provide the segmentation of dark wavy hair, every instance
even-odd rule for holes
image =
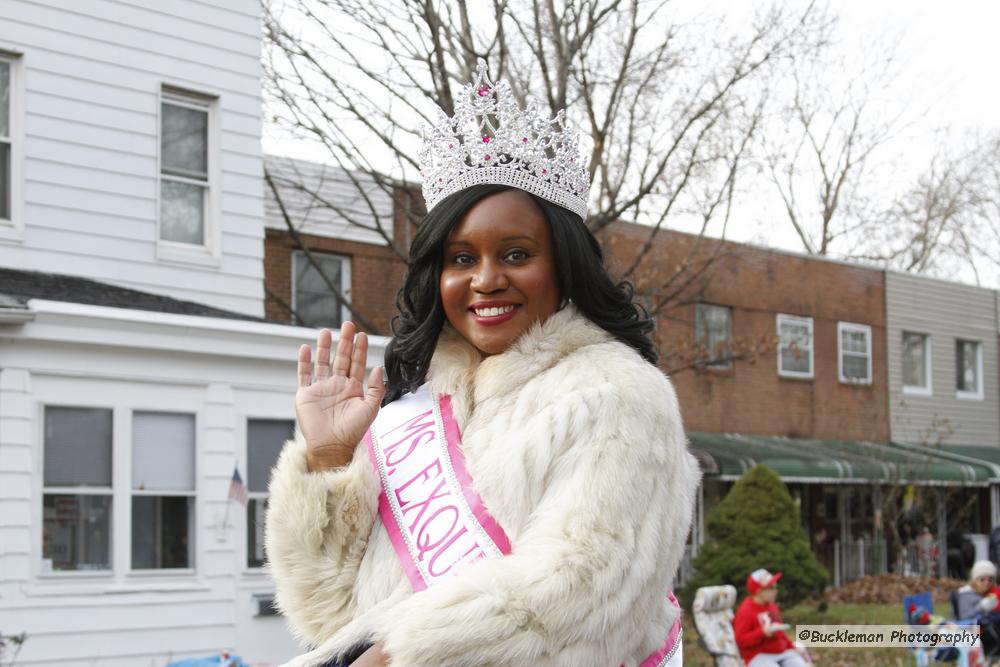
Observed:
[[[445,242],[468,210],[485,197],[511,188],[503,185],[485,184],[466,188],[445,198],[423,220],[411,243],[407,272],[403,286],[396,298],[397,315],[392,320],[393,337],[386,349],[385,364],[388,385],[383,406],[416,389],[424,381],[439,335],[446,320],[439,290]],[[568,298],[590,320],[637,351],[650,363],[657,364],[658,353],[650,336],[654,322],[642,306],[633,302],[634,288],[628,280],[615,284],[605,269],[603,252],[597,240],[576,214],[544,199],[531,195],[550,225],[555,262],[563,308]]]

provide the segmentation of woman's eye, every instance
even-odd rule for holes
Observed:
[[[468,266],[474,264],[477,260],[476,256],[463,252],[452,255],[451,262],[456,265],[461,265]],[[512,262],[521,262],[531,257],[527,251],[517,249],[509,251],[504,255],[504,260]]]

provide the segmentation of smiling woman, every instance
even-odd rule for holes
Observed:
[[[454,118],[428,132],[423,174],[428,213],[414,238],[386,359],[386,387],[378,367],[366,378],[367,338],[345,321],[334,353],[331,331],[319,331],[315,359],[308,345],[298,351],[297,436],[286,444],[272,477],[265,539],[279,607],[297,633],[316,648],[288,664],[414,667],[451,665],[616,667],[623,664],[649,667],[681,664],[680,609],[670,591],[688,535],[700,473],[686,443],[674,389],[657,367],[651,320],[633,302],[630,284],[616,284],[604,269],[601,247],[584,224],[587,184],[570,130],[515,107],[509,86],[488,81],[483,62],[476,82],[462,90]]]
[[[455,329],[465,337],[481,334],[477,349],[488,356],[508,348],[526,328],[573,303],[589,320],[638,352],[648,362],[656,364],[657,352],[651,340],[652,322],[634,302],[630,283],[616,284],[605,270],[602,249],[579,215],[538,195],[501,183],[471,185],[440,200],[425,218],[411,244],[408,272],[397,301],[400,311],[394,325],[394,336],[387,349],[385,368],[389,382],[385,401],[391,402],[423,383],[441,332]],[[478,318],[470,306],[491,307],[516,305],[510,323],[487,312]],[[465,236],[474,236],[476,241],[495,245],[485,267],[472,239]],[[523,299],[512,295],[524,289],[533,301],[522,311]],[[496,283],[517,276],[514,286]],[[505,325],[493,331],[485,328],[494,322]],[[452,297],[454,289],[464,290],[466,296]],[[509,253],[501,264],[498,248]],[[493,267],[509,267],[499,274]],[[497,289],[498,285],[507,289],[507,295]]]

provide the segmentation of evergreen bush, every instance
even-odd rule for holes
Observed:
[[[783,482],[775,471],[763,465],[758,465],[743,474],[720,503],[709,512],[706,523],[708,539],[694,560],[695,575],[681,591],[680,598],[683,605],[689,609],[698,587],[730,584],[736,587],[741,599],[746,593],[745,579],[753,570],[761,568],[784,573],[778,584],[780,604],[790,605],[821,592],[830,577],[811,550],[808,538],[801,524],[798,509]]]

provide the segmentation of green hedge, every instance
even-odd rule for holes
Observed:
[[[786,487],[776,472],[764,465],[757,465],[745,473],[734,485],[722,501],[708,513],[706,524],[708,539],[693,562],[696,574],[680,593],[681,602],[689,609],[698,587],[727,584],[735,585],[741,598],[746,594],[745,581],[750,572],[762,567],[774,572],[784,572],[779,584],[779,603],[789,605],[821,592],[830,577],[810,548],[808,538],[800,523],[799,512]]]

